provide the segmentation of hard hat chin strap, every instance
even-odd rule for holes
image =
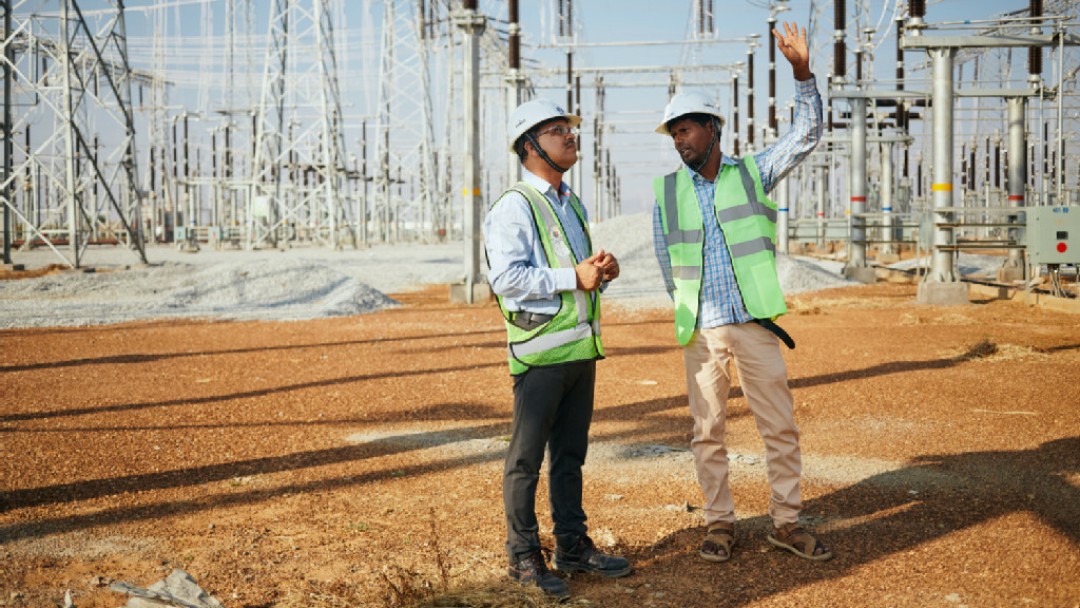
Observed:
[[[542,148],[532,133],[526,133],[527,140],[532,143],[539,156],[554,170],[562,174],[567,172],[570,168],[564,168],[554,163],[548,155]]]

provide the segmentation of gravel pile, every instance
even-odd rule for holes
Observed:
[[[0,297],[4,311],[0,319],[0,327],[80,326],[159,318],[208,318],[238,320],[298,320],[365,313],[396,305],[395,301],[374,288],[327,265],[303,260],[281,259],[277,261],[254,261],[197,266],[172,262],[159,265],[90,273],[71,272],[48,275],[32,279],[0,282]]]
[[[428,284],[448,284],[463,277],[463,244],[459,243],[381,246],[360,250],[336,251],[318,248],[255,251],[209,250],[186,254],[168,246],[148,249],[149,265],[137,264],[135,254],[123,248],[92,249],[84,256],[84,264],[97,272],[62,272],[35,278],[0,282],[0,328],[94,325],[163,318],[206,318],[236,320],[296,320],[362,314],[397,304],[385,294],[406,291]],[[594,248],[612,252],[620,259],[621,275],[605,292],[606,301],[630,308],[667,308],[670,304],[653,251],[651,214],[641,213],[606,220],[593,226]],[[850,282],[809,260],[780,256],[777,263],[783,289],[790,294],[846,285]],[[58,262],[55,253],[40,251],[16,253],[16,261],[32,268]]]

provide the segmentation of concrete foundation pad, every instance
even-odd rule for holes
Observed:
[[[877,275],[875,269],[871,267],[853,267],[845,267],[843,270],[843,275],[846,279],[868,284],[876,283]]]
[[[969,284],[961,282],[922,282],[918,285],[916,303],[943,306],[963,305],[969,303],[968,295]]]
[[[493,295],[490,288],[490,285],[486,283],[474,283],[472,287],[473,303],[476,304],[487,303],[492,299]],[[452,303],[468,303],[468,290],[466,284],[462,283],[449,284],[449,301]]]

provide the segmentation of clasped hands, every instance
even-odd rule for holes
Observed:
[[[579,263],[575,269],[577,277],[577,289],[585,291],[593,291],[599,288],[603,282],[613,280],[619,276],[619,265],[613,254],[601,250]]]

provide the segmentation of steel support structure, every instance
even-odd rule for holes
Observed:
[[[265,245],[280,246],[282,242],[309,241],[336,248],[341,246],[343,237],[354,239],[356,231],[350,227],[341,105],[334,45],[334,31],[329,0],[274,0],[269,17],[269,36],[260,102],[256,112],[255,141],[251,172],[252,188],[247,216],[246,247],[250,249]]]
[[[128,62],[123,0],[110,0],[109,9],[97,11],[88,19],[77,0],[60,0],[57,14],[34,13],[20,17],[18,10],[27,2],[11,2],[4,19],[11,21],[3,41],[2,62],[15,83],[5,89],[5,111],[12,115],[5,144],[11,147],[10,166],[0,186],[0,203],[15,220],[7,237],[25,247],[47,246],[71,267],[81,267],[87,246],[97,243],[123,244],[133,249],[141,261],[146,261],[140,218],[141,204],[136,160],[134,120],[131,103],[131,84],[135,75]],[[42,136],[29,134],[32,125],[52,122],[54,128]],[[19,201],[14,195],[20,186],[24,194]],[[11,113],[12,105],[22,110],[17,116]],[[36,196],[42,190],[56,195]]]
[[[464,67],[463,75],[464,157],[462,194],[463,198],[464,274],[464,301],[471,304],[475,301],[475,286],[481,282],[480,252],[482,239],[481,226],[483,207],[480,179],[481,159],[480,150],[480,37],[486,27],[486,17],[478,12],[476,0],[466,0],[462,9],[453,15],[455,23],[462,30]]]
[[[378,102],[375,125],[377,170],[373,178],[376,193],[373,214],[376,218],[377,234],[382,241],[416,240],[427,241],[446,233],[450,211],[440,196],[444,191],[442,174],[437,171],[431,96],[430,62],[436,59],[436,32],[430,27],[432,19],[444,20],[444,13],[427,14],[424,9],[426,2],[417,3],[411,0],[387,0],[383,3],[382,58],[380,64]],[[432,9],[441,10],[444,4],[432,2]]]

